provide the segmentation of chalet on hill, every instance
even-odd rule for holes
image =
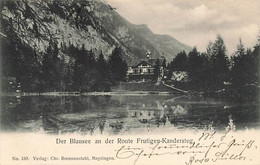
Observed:
[[[159,60],[159,74],[158,78],[162,78],[164,75],[164,69],[162,65],[164,60],[166,59],[162,58],[149,58],[149,57],[146,59],[141,59],[134,62],[129,66],[127,74],[128,80],[142,80],[144,81],[149,80],[153,80],[155,76],[154,73],[155,68],[157,59]]]

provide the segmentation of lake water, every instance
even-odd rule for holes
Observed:
[[[71,133],[88,134],[94,135],[99,134],[147,134],[155,132],[167,132],[177,130],[226,130],[228,127],[234,130],[257,129],[260,124],[259,106],[255,103],[233,103],[221,100],[196,96],[164,95],[135,95],[131,96],[123,95],[113,95],[111,96],[7,96],[1,96],[1,130],[9,132],[41,132],[53,134]]]

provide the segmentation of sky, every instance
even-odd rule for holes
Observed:
[[[233,54],[241,38],[245,47],[253,47],[257,42],[257,37],[260,33],[260,0],[105,0],[107,3],[116,8],[116,11],[130,22],[134,24],[147,24],[152,31],[157,34],[168,34],[175,38],[181,42],[192,47],[196,46],[199,51],[205,51],[209,42],[215,42],[217,34],[220,34],[224,40],[229,55]]]

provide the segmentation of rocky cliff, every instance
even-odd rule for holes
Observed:
[[[154,34],[146,25],[136,25],[132,24],[118,14],[112,6],[98,0],[87,0],[83,1],[75,0],[36,0],[38,1],[24,0],[19,1],[11,0],[6,0],[1,2],[1,37],[6,37],[9,32],[11,26],[18,38],[26,45],[32,48],[37,54],[39,61],[42,61],[42,54],[46,52],[50,40],[56,40],[59,47],[72,44],[80,48],[84,43],[86,50],[93,50],[97,56],[102,51],[107,58],[115,47],[121,47],[124,52],[124,57],[128,63],[129,62],[134,59],[144,58],[147,51],[149,50],[154,58],[162,56],[162,55],[171,60],[176,54],[182,50],[190,51],[190,47],[179,42],[171,36]]]

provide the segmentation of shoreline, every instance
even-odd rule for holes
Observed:
[[[4,92],[0,94],[0,96],[104,96],[121,95],[130,96],[149,95],[172,95],[176,94],[180,95],[180,93],[169,92],[151,91],[116,91],[112,92],[82,92],[84,93],[76,92],[40,92],[42,93],[36,92]],[[182,93],[181,95],[183,95]]]

